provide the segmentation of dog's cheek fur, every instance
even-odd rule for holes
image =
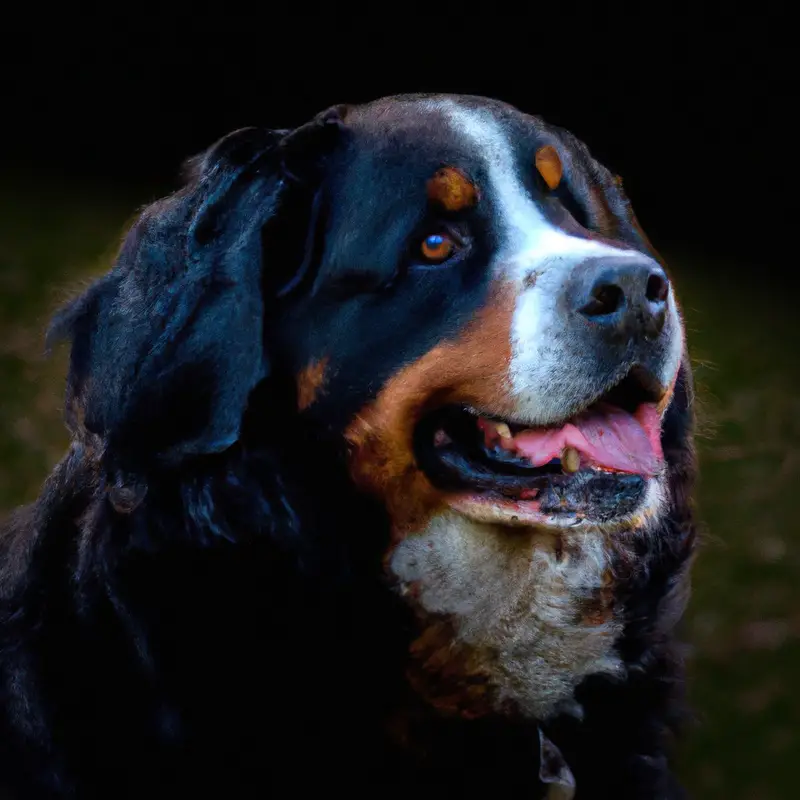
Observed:
[[[441,343],[390,378],[373,401],[359,411],[344,434],[349,447],[350,472],[357,485],[366,491],[380,496],[389,514],[394,539],[399,539],[424,529],[429,519],[441,506],[441,495],[416,466],[413,450],[413,435],[416,424],[431,404],[446,404],[450,401],[503,411],[508,409],[508,366],[510,362],[510,323],[513,310],[513,294],[509,285],[497,284],[491,292],[484,306],[476,311],[475,318],[453,339]]]

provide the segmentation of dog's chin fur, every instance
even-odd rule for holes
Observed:
[[[52,332],[72,341],[66,407],[73,442],[34,503],[13,513],[0,532],[0,795],[20,800],[102,800],[201,793],[248,799],[291,791],[373,793],[389,796],[557,796],[636,798],[681,798],[666,758],[682,715],[682,657],[673,631],[686,603],[695,538],[691,494],[695,473],[691,374],[685,354],[663,422],[664,474],[652,481],[641,511],[609,526],[510,526],[469,516],[414,493],[420,486],[404,455],[393,461],[392,441],[371,441],[352,421],[381,419],[375,395],[407,364],[418,364],[490,295],[477,268],[456,285],[438,284],[398,312],[403,329],[388,325],[373,340],[347,339],[355,303],[335,300],[355,281],[371,300],[363,305],[382,322],[387,294],[350,272],[335,286],[308,265],[321,258],[317,218],[330,213],[329,240],[339,219],[317,190],[345,128],[343,109],[332,109],[294,132],[237,131],[194,161],[186,188],[146,209],[126,238],[114,269],[58,315]],[[559,142],[589,223],[633,248],[650,251],[617,184],[570,135],[525,117],[535,134]],[[354,126],[377,123],[408,132],[428,113],[419,141],[427,142],[441,130],[439,111],[457,101],[400,97],[354,112]],[[493,102],[464,97],[455,103],[507,119],[510,110]],[[354,470],[352,456],[359,449],[381,459],[380,470]],[[391,498],[367,483],[387,477],[396,481]],[[291,302],[296,296],[320,298],[313,314]],[[417,374],[419,388],[439,374],[434,362]],[[341,190],[345,219],[360,200]],[[397,529],[404,512],[419,525]],[[372,187],[369,158],[362,187]],[[368,141],[398,143],[382,133]]]
[[[613,607],[614,559],[608,539],[596,530],[556,534],[551,529],[517,528],[512,531],[500,525],[476,522],[451,512],[435,517],[423,533],[403,539],[393,550],[387,564],[401,591],[418,613],[422,632],[413,648],[419,680],[431,703],[464,715],[503,714],[547,721],[560,706],[573,700],[574,689],[588,674],[624,678],[625,668],[614,646],[623,626]],[[460,659],[464,662],[461,690],[457,672]]]

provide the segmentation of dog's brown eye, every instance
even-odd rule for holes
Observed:
[[[435,263],[439,263],[444,261],[452,255],[455,250],[456,245],[452,238],[446,234],[439,233],[427,236],[423,241],[421,245],[421,251],[424,258],[428,261]]]
[[[536,153],[535,160],[536,167],[549,189],[553,190],[557,188],[561,180],[563,172],[563,166],[559,155],[556,149],[551,145],[542,146]]]

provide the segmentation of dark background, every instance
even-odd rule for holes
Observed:
[[[622,177],[641,222],[671,266],[682,302],[699,389],[701,480],[699,501],[706,541],[696,569],[695,596],[685,631],[693,648],[692,695],[699,722],[680,751],[680,768],[694,795],[709,798],[785,798],[797,796],[792,766],[800,760],[800,700],[793,685],[800,666],[800,537],[795,496],[800,487],[800,369],[798,365],[796,216],[798,139],[793,122],[799,95],[794,26],[778,5],[757,2],[740,14],[712,4],[628,7],[619,4],[592,11],[577,5],[406,6],[386,4],[355,11],[262,5],[239,13],[228,3],[171,12],[166,6],[124,5],[115,10],[53,10],[36,4],[3,12],[0,79],[0,509],[31,498],[66,442],[58,414],[65,361],[40,359],[41,331],[51,310],[76,284],[107,268],[124,225],[140,205],[175,187],[180,162],[230,130],[245,125],[293,127],[329,105],[407,91],[447,91],[496,96],[569,129],[589,144],[593,154]]]
[[[793,25],[777,6],[761,2],[738,14],[710,4],[644,8],[616,5],[583,14],[578,4],[476,10],[472,15],[435,4],[418,13],[386,7],[347,12],[302,10],[293,15],[286,7],[266,6],[237,13],[220,4],[183,11],[137,5],[79,16],[32,7],[25,14],[43,18],[8,25],[5,40],[7,66],[0,77],[5,113],[3,159],[13,164],[52,169],[83,178],[93,174],[114,181],[171,179],[180,161],[231,129],[245,125],[292,126],[335,102],[357,102],[402,91],[451,91],[497,96],[579,133],[600,159],[625,177],[644,225],[657,236],[702,243],[714,252],[775,251],[787,245],[795,209],[790,201],[799,171],[791,153],[798,85]]]

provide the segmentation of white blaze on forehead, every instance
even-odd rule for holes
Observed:
[[[637,252],[570,235],[550,223],[538,207],[526,187],[515,162],[513,147],[498,121],[486,111],[465,108],[449,101],[443,108],[456,130],[475,145],[485,162],[492,194],[498,207],[498,218],[505,229],[506,239],[497,261],[507,269],[512,266],[517,274],[508,276],[524,279],[530,270],[550,262],[572,266],[590,257],[610,256],[625,257],[642,257]],[[535,169],[532,156],[529,169]]]

